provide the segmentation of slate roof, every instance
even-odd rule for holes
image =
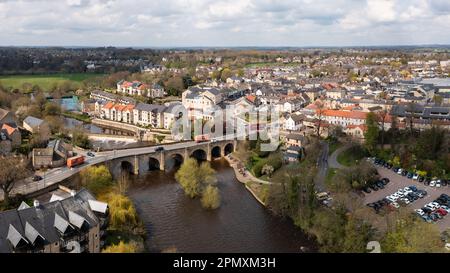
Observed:
[[[24,207],[19,210],[12,210],[0,212],[0,253],[11,252],[14,245],[21,243],[34,243],[39,237],[47,243],[59,242],[60,236],[75,228],[80,228],[84,225],[94,226],[98,224],[99,220],[95,213],[100,211],[92,211],[89,201],[95,200],[94,196],[86,190],[81,190],[73,196],[65,199],[39,205],[38,207]]]

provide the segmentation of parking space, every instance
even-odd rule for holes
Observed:
[[[381,177],[385,177],[389,179],[390,183],[385,186],[384,189],[380,189],[377,191],[373,191],[369,194],[365,194],[365,202],[366,204],[378,201],[395,192],[399,189],[413,185],[417,187],[420,190],[425,190],[428,194],[423,198],[421,198],[405,206],[413,211],[415,209],[419,209],[423,207],[437,198],[444,193],[450,196],[450,186],[442,187],[438,188],[425,185],[415,180],[409,179],[407,177],[399,175],[395,173],[391,170],[383,167],[377,166],[377,169]],[[435,222],[437,226],[438,224],[440,230],[443,231],[450,227],[450,214]]]

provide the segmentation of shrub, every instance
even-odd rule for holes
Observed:
[[[219,191],[217,187],[210,185],[208,185],[205,189],[202,196],[201,201],[202,206],[207,209],[215,209],[219,207],[220,205],[221,200]]]

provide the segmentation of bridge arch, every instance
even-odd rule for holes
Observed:
[[[131,174],[134,174],[134,164],[127,160],[120,160],[119,167],[120,167],[120,171],[125,171]]]
[[[222,154],[227,155],[233,152],[234,150],[234,145],[233,143],[229,143],[225,145],[224,148],[224,153]]]
[[[193,151],[190,156],[200,161],[206,161],[208,159],[208,155],[206,151],[204,149],[200,148],[194,150]]]
[[[211,158],[213,159],[221,157],[221,147],[219,146],[214,146],[211,150]]]
[[[173,153],[165,156],[165,170],[169,170],[169,171],[180,166],[184,161],[184,156],[179,153]]]
[[[148,165],[148,169],[149,171],[158,170],[160,169],[160,164],[159,160],[153,157],[149,157]]]

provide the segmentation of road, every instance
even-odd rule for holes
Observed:
[[[342,152],[348,149],[354,145],[352,144],[347,144],[337,149],[330,155],[329,160],[329,165],[331,168],[338,169],[343,169],[347,168],[347,167],[339,163],[337,160],[338,155]]]
[[[96,153],[94,157],[86,156],[86,160],[84,164],[80,166],[72,168],[64,167],[56,168],[48,171],[41,175],[44,179],[38,181],[32,181],[32,178],[28,178],[22,181],[18,182],[12,191],[10,195],[19,194],[27,194],[47,187],[54,184],[62,181],[81,171],[84,168],[111,160],[124,157],[153,153],[157,147],[164,146],[164,149],[168,151],[173,150],[192,147],[200,144],[193,141],[189,141],[185,142],[181,142],[162,145],[147,147],[136,148],[101,152]],[[214,139],[218,141],[223,140],[227,137],[226,136]],[[86,155],[87,151],[78,150],[81,154]],[[0,191],[0,200],[3,200],[3,192]]]
[[[326,188],[325,181],[328,169],[328,159],[329,147],[328,142],[322,140],[321,145],[322,143],[322,148],[320,156],[318,158],[318,163],[317,161],[318,167],[318,172],[316,176],[314,182],[315,180],[316,189],[319,193],[320,192],[326,191]]]

